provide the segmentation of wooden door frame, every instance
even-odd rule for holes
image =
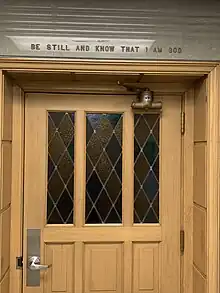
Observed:
[[[0,72],[11,72],[24,73],[43,72],[66,73],[71,72],[86,73],[133,74],[142,73],[150,75],[180,75],[193,76],[208,75],[208,123],[207,130],[208,134],[207,147],[207,205],[207,245],[208,249],[207,258],[207,293],[217,293],[219,289],[220,261],[219,252],[220,243],[219,222],[220,216],[219,183],[218,178],[220,174],[220,166],[219,162],[220,156],[220,121],[219,117],[220,109],[220,68],[216,62],[196,62],[134,61],[74,60],[10,59],[0,59]],[[12,166],[12,188],[11,211],[11,234],[10,277],[11,287],[10,292],[22,292],[22,272],[16,269],[15,261],[17,256],[21,255],[22,251],[23,185],[23,160],[24,138],[24,93],[18,86],[14,86],[13,109],[13,134],[12,155],[13,159]],[[185,168],[184,172],[188,171],[188,176],[184,177],[185,196],[187,195],[184,206],[184,223],[186,235],[185,240],[186,250],[184,256],[185,279],[183,281],[184,286],[188,289],[187,293],[192,293],[192,276],[190,272],[192,263],[192,203],[193,199],[192,178],[193,167],[192,154],[190,156],[190,148],[192,151],[192,134],[193,136],[192,123],[193,116],[192,109],[192,99],[186,98],[185,111],[190,118],[185,122],[187,130],[184,140],[184,155]]]

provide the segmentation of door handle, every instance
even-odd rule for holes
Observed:
[[[33,229],[27,229],[27,251],[26,258],[27,256],[26,270],[27,268],[26,275],[26,286],[29,287],[40,287],[41,281],[41,271],[43,271],[47,270],[50,266],[46,265],[40,263],[41,257],[40,259],[41,245],[41,229],[35,229],[37,228]]]
[[[28,269],[32,271],[35,271],[46,270],[51,266],[47,265],[40,264],[40,257],[38,256],[32,256],[28,258]]]

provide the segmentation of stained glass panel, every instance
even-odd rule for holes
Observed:
[[[74,182],[74,112],[49,112],[48,115],[48,177],[47,200],[47,224],[73,224],[73,217],[74,209],[73,204]]]
[[[159,130],[160,114],[135,114],[134,118],[135,122],[134,129],[134,223],[159,223]]]
[[[122,114],[92,113],[87,113],[86,118],[86,223],[91,224],[122,223],[122,204],[121,200],[122,194],[121,195],[122,187]]]

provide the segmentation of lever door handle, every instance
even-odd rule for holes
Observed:
[[[40,264],[40,257],[38,256],[32,256],[28,258],[28,266],[29,270],[34,271],[47,270],[50,266],[51,265],[46,265]]]

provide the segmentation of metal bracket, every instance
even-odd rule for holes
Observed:
[[[23,258],[21,255],[20,257],[16,257],[16,269],[23,269]]]

